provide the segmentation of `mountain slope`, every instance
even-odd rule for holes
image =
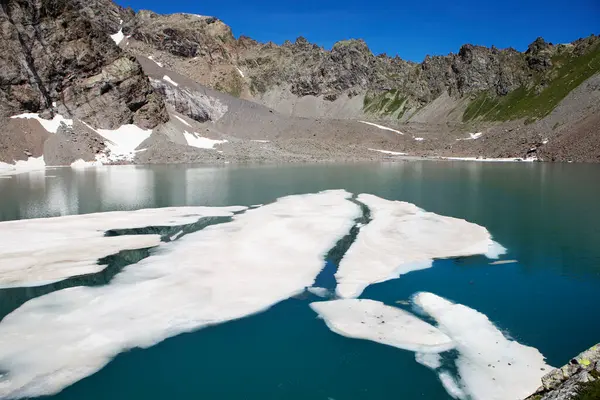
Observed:
[[[100,128],[115,128],[124,124],[133,123],[145,128],[151,128],[168,119],[162,99],[154,93],[135,58],[123,52],[109,36],[106,31],[116,29],[114,22],[120,20],[125,11],[108,0],[85,1],[75,0],[3,0],[0,9],[0,20],[3,34],[0,49],[0,116],[10,116],[24,112],[41,113],[51,117],[55,114],[79,118]]]

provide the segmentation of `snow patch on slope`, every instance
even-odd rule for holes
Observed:
[[[73,125],[73,119],[66,119],[62,116],[58,114],[55,115],[52,120],[48,120],[40,117],[37,113],[24,113],[22,114],[13,116],[10,118],[16,119],[14,118],[33,119],[38,120],[45,130],[51,133],[56,133],[62,122],[69,126]]]
[[[185,131],[183,133],[188,145],[198,148],[205,149],[214,149],[214,146],[220,144],[227,143],[227,140],[219,140],[206,138],[201,136],[197,133],[192,133]]]
[[[378,152],[385,154],[394,155],[405,155],[408,153],[399,152],[384,150],[369,148],[368,149],[368,150]]]
[[[136,153],[142,150],[136,150],[139,145],[144,141],[149,138],[152,133],[152,129],[146,130],[132,124],[124,125],[114,130],[102,129],[94,129],[90,126],[86,124],[85,125],[96,132],[107,140],[105,144],[109,151],[108,155],[104,155],[97,157],[97,161],[104,163],[119,161],[132,161]]]
[[[172,80],[169,76],[165,75],[164,75],[162,79],[166,82],[169,83],[174,86],[178,87],[179,85],[179,84]]]
[[[191,125],[186,121],[182,118],[176,115],[173,115],[174,117],[180,121],[180,122],[189,127],[191,127]]]
[[[122,28],[120,28],[118,32],[114,34],[110,35],[111,39],[117,44],[115,45],[119,45],[124,38],[124,35],[122,31]]]
[[[377,124],[365,121],[358,121],[358,122],[376,127],[380,129],[385,130],[391,131],[397,133],[401,135],[405,135],[401,131]]]
[[[157,61],[152,57],[154,56],[148,56],[148,59],[152,61],[161,68],[163,68],[163,64]]]

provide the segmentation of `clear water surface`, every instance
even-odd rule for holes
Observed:
[[[600,341],[600,319],[597,309],[600,292],[600,165],[449,162],[416,161],[398,163],[205,167],[191,166],[119,167],[86,170],[54,169],[0,179],[0,220],[7,220],[155,207],[193,205],[220,206],[266,204],[281,196],[341,188],[357,194],[367,192],[386,198],[411,202],[427,210],[444,215],[458,217],[485,226],[509,252],[504,258],[519,260],[514,264],[493,265],[483,256],[436,261],[434,267],[367,288],[361,297],[396,305],[418,291],[430,291],[483,312],[506,333],[522,343],[538,348],[552,365],[562,365],[579,352]],[[260,314],[172,338],[148,349],[135,349],[119,355],[107,367],[50,398],[63,400],[138,399],[321,399],[325,400],[384,399],[450,399],[433,372],[415,362],[413,353],[370,342],[345,338],[330,332],[307,305],[314,297],[289,299]],[[23,297],[41,295],[34,289],[0,290],[0,310],[10,311]],[[336,267],[330,262],[326,270],[334,272]]]

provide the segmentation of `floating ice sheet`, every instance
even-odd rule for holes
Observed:
[[[431,267],[433,259],[485,254],[493,243],[490,235],[484,227],[459,219],[437,215],[423,210],[410,203],[386,200],[372,195],[360,194],[358,200],[368,206],[371,211],[372,221],[361,229],[354,243],[346,253],[340,263],[336,276],[338,284],[336,290],[338,296],[347,298],[359,296],[366,286],[398,277],[409,272]]]
[[[553,368],[545,363],[543,355],[536,349],[506,338],[484,314],[463,305],[456,304],[430,293],[419,293],[414,298],[415,303],[424,311],[437,321],[439,329],[450,337],[456,344],[459,355],[456,364],[461,380],[459,389],[457,384],[452,385],[447,379],[443,386],[453,388],[451,394],[457,398],[465,398],[460,393],[463,389],[473,400],[521,400],[531,394],[540,386],[542,376]],[[443,383],[444,379],[440,374]]]
[[[360,212],[359,207],[346,199],[351,195],[343,191],[329,191],[317,194],[285,197],[274,203],[235,216],[232,222],[211,226],[160,247],[156,253],[138,263],[124,268],[108,285],[97,287],[77,287],[55,292],[29,301],[6,317],[0,324],[0,370],[6,373],[0,378],[0,397],[32,397],[55,393],[67,386],[97,371],[119,353],[133,347],[148,347],[174,335],[257,313],[281,301],[304,291],[305,287],[311,286],[324,264],[324,257],[337,241],[348,233]]]
[[[362,299],[346,299],[322,302],[314,302],[310,304],[311,308],[321,316],[329,328],[334,332],[346,337],[369,340],[402,349],[424,353],[435,353],[452,349],[455,345],[448,336],[433,326],[421,320],[410,313],[398,308],[389,306],[377,301]]]
[[[160,235],[143,235],[106,237],[104,232],[113,229],[141,228],[149,226],[175,226],[196,222],[199,218],[209,216],[227,216],[245,207],[214,208],[210,207],[179,207],[151,209],[134,211],[122,211],[48,218],[0,222],[0,287],[36,286],[50,282],[58,281],[73,276],[98,272],[104,269],[105,265],[98,265],[97,260],[123,250],[130,250],[157,246],[160,242]]]

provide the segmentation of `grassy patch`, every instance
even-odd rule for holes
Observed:
[[[499,97],[493,94],[485,92],[479,94],[468,105],[463,115],[463,122],[475,120],[504,121],[525,118],[529,122],[533,122],[548,115],[570,92],[600,70],[600,44],[596,43],[587,53],[580,56],[567,52],[558,54],[552,58],[553,66],[551,70],[534,76],[532,85],[515,90],[503,97]]]
[[[401,94],[399,90],[393,89],[382,93],[371,95],[366,95],[363,102],[363,110],[365,113],[379,116],[389,116],[401,119],[406,110],[406,106],[407,98]]]
[[[583,383],[585,384],[580,384],[578,389],[577,394],[572,400],[596,400],[600,399],[600,380],[597,379],[593,382]]]

